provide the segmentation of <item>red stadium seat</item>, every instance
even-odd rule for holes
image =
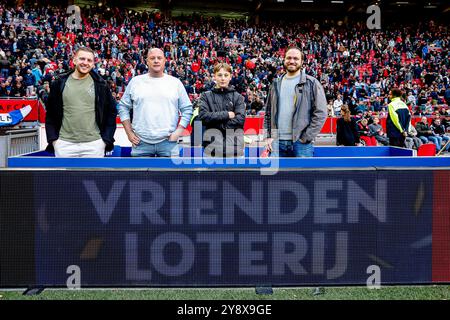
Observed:
[[[435,156],[436,154],[436,145],[433,143],[427,143],[420,146],[417,151],[417,156]]]

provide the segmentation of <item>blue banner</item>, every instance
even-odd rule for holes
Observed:
[[[379,278],[382,283],[431,283],[431,252],[433,180],[428,171],[282,171],[272,176],[260,175],[258,171],[103,171],[92,172],[74,171],[34,172],[36,206],[35,257],[37,285],[65,286],[76,269],[81,280],[81,286],[240,286],[264,284],[277,285],[365,285],[379,268]]]

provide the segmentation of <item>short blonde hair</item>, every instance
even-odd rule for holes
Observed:
[[[88,47],[82,46],[83,47],[79,47],[74,53],[74,57],[75,56],[81,51],[87,52],[92,54],[95,58],[95,54],[94,50]]]
[[[225,63],[217,63],[214,67],[214,71],[213,69],[214,74],[215,74],[221,70],[219,69],[223,69],[225,70],[231,74],[232,72],[232,68],[229,64]]]

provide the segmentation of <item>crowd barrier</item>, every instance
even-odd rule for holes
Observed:
[[[45,120],[45,114],[41,102],[36,98],[2,98],[0,101],[0,113],[8,113],[15,110],[18,110],[28,105],[32,107],[31,111],[20,124],[15,127],[4,127],[0,128],[0,167],[5,167],[7,163],[8,157],[32,152],[40,150],[40,135],[39,122]]]
[[[14,156],[25,154],[40,150],[40,127],[33,127],[35,128],[17,129],[10,129],[12,130],[4,129],[0,130],[0,167],[6,167],[9,157]]]

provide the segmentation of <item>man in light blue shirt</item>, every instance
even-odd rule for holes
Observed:
[[[170,157],[179,157],[178,138],[189,123],[192,113],[192,104],[183,85],[180,80],[164,73],[166,59],[162,50],[155,48],[148,50],[147,61],[149,73],[137,76],[131,79],[118,106],[118,112],[129,140],[132,144],[131,156]],[[133,108],[133,118],[131,122],[130,112]]]

